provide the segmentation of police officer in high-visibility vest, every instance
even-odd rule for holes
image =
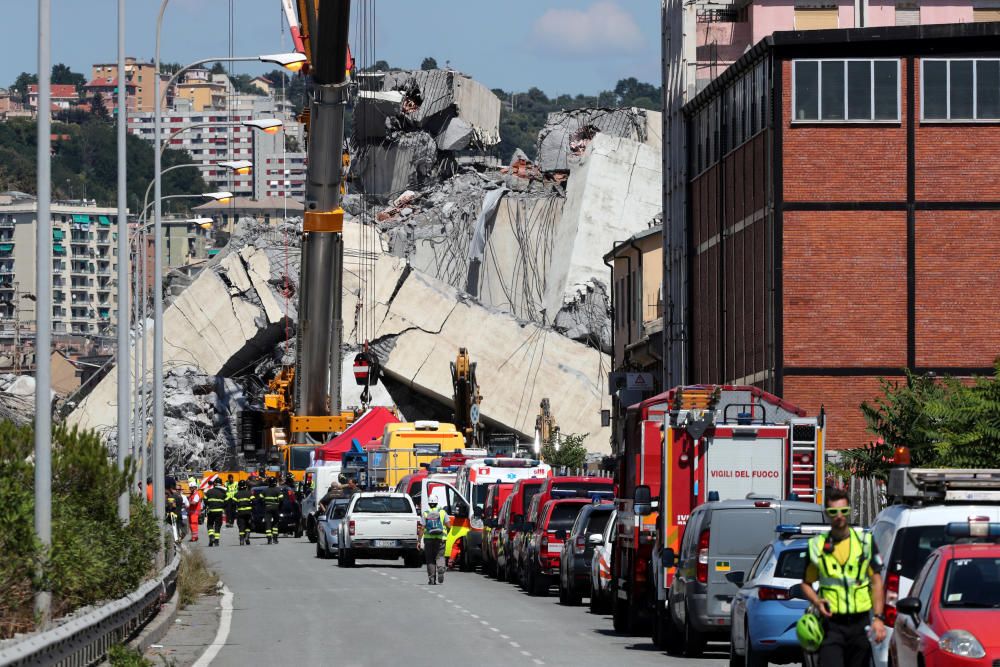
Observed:
[[[429,496],[428,501],[429,510],[424,510],[418,536],[422,538],[429,585],[443,584],[445,569],[445,546],[447,534],[450,527],[450,520],[446,512],[438,507],[438,500],[433,496]]]
[[[205,494],[205,506],[207,510],[207,519],[206,521],[210,547],[219,545],[220,541],[220,536],[227,495],[222,482],[221,478],[216,477],[213,482],[213,486]]]
[[[814,536],[808,543],[808,563],[802,588],[805,595],[820,614],[823,636],[819,649],[820,667],[837,667],[846,666],[869,667],[871,660],[871,651],[868,628],[876,642],[884,641],[886,634],[883,611],[883,584],[880,573],[881,560],[871,534],[856,530],[849,525],[850,506],[846,493],[838,489],[829,489],[825,499],[825,509],[832,529],[828,532]],[[817,582],[818,594],[811,586]]]
[[[238,489],[238,485],[232,474],[228,474],[225,486],[227,495],[226,500],[226,509],[225,513],[227,526],[232,526],[235,520],[236,514],[236,504],[235,499]]]
[[[246,480],[240,480],[237,486],[237,490],[234,498],[236,513],[236,517],[240,540],[240,545],[249,545],[253,505],[253,497]]]
[[[263,498],[265,513],[265,531],[268,544],[277,544],[279,528],[279,514],[280,508],[286,496],[285,490],[277,486],[277,480],[273,477],[269,477],[267,481],[268,486],[261,494]]]

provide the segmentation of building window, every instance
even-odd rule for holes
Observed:
[[[793,122],[899,121],[899,60],[859,60],[797,60],[793,62]]]
[[[796,30],[831,29],[835,29],[839,28],[839,12],[836,6],[830,7],[796,7],[794,10],[794,25]]]
[[[921,97],[922,119],[926,121],[946,120],[971,121],[1000,121],[1000,59],[924,59],[921,63]]]
[[[895,25],[899,26],[916,25],[920,25],[920,14],[919,7],[916,3],[910,2],[905,3],[898,3],[895,7]]]

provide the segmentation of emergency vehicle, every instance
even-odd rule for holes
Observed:
[[[633,633],[642,620],[652,620],[653,638],[658,645],[668,644],[667,593],[672,581],[672,568],[685,524],[693,509],[708,500],[744,499],[751,496],[822,503],[824,416],[808,418],[803,410],[754,386],[696,385],[675,388],[628,408],[623,438],[616,448],[619,490],[617,528],[612,557],[612,608],[615,630]]]
[[[514,483],[522,479],[546,479],[552,476],[552,471],[550,466],[535,459],[488,457],[468,460],[458,468],[456,488],[460,494],[471,502],[473,515],[481,518],[490,485],[497,482]],[[460,552],[458,563],[463,571],[471,570],[478,563],[482,563],[482,542],[483,530],[479,529],[470,531],[458,544]]]

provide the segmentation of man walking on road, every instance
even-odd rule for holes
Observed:
[[[450,528],[450,521],[445,511],[438,508],[438,500],[432,496],[428,500],[429,509],[424,511],[420,527],[429,585],[443,584],[445,569],[445,557],[444,550],[448,528]]]
[[[241,480],[238,484],[237,491],[235,495],[236,512],[236,516],[241,545],[249,545],[253,505],[253,497],[246,480]]]
[[[227,526],[231,527],[235,521],[236,513],[236,503],[235,499],[238,486],[232,474],[228,474],[225,486],[226,494],[226,506],[225,510]]]
[[[267,544],[278,544],[279,520],[279,511],[282,503],[286,496],[284,489],[277,487],[277,480],[273,477],[269,477],[267,482],[268,486],[262,493],[264,503],[265,515],[265,532],[267,536]]]
[[[212,488],[205,493],[205,503],[207,511],[207,530],[209,537],[209,545],[210,547],[219,545],[220,536],[227,496],[221,478],[215,477]]]
[[[821,616],[821,631],[812,618],[800,621],[799,634],[810,634],[810,643],[821,641],[819,648],[820,667],[868,667],[871,661],[871,649],[867,629],[870,625],[875,641],[885,641],[882,579],[879,573],[881,560],[870,533],[860,532],[849,526],[850,507],[845,491],[831,488],[826,495],[825,504],[832,530],[809,539],[808,562],[802,591]],[[812,589],[812,583],[819,581],[819,594]]]
[[[188,482],[188,511],[191,536],[190,541],[194,542],[198,540],[199,525],[202,506],[203,497],[197,481],[195,477],[189,477]]]

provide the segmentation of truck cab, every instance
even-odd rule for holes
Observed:
[[[497,549],[500,535],[499,522],[501,511],[507,502],[513,489],[514,483],[495,482],[489,486],[482,517],[483,523],[482,557],[484,568],[487,573],[495,576],[497,568]]]

